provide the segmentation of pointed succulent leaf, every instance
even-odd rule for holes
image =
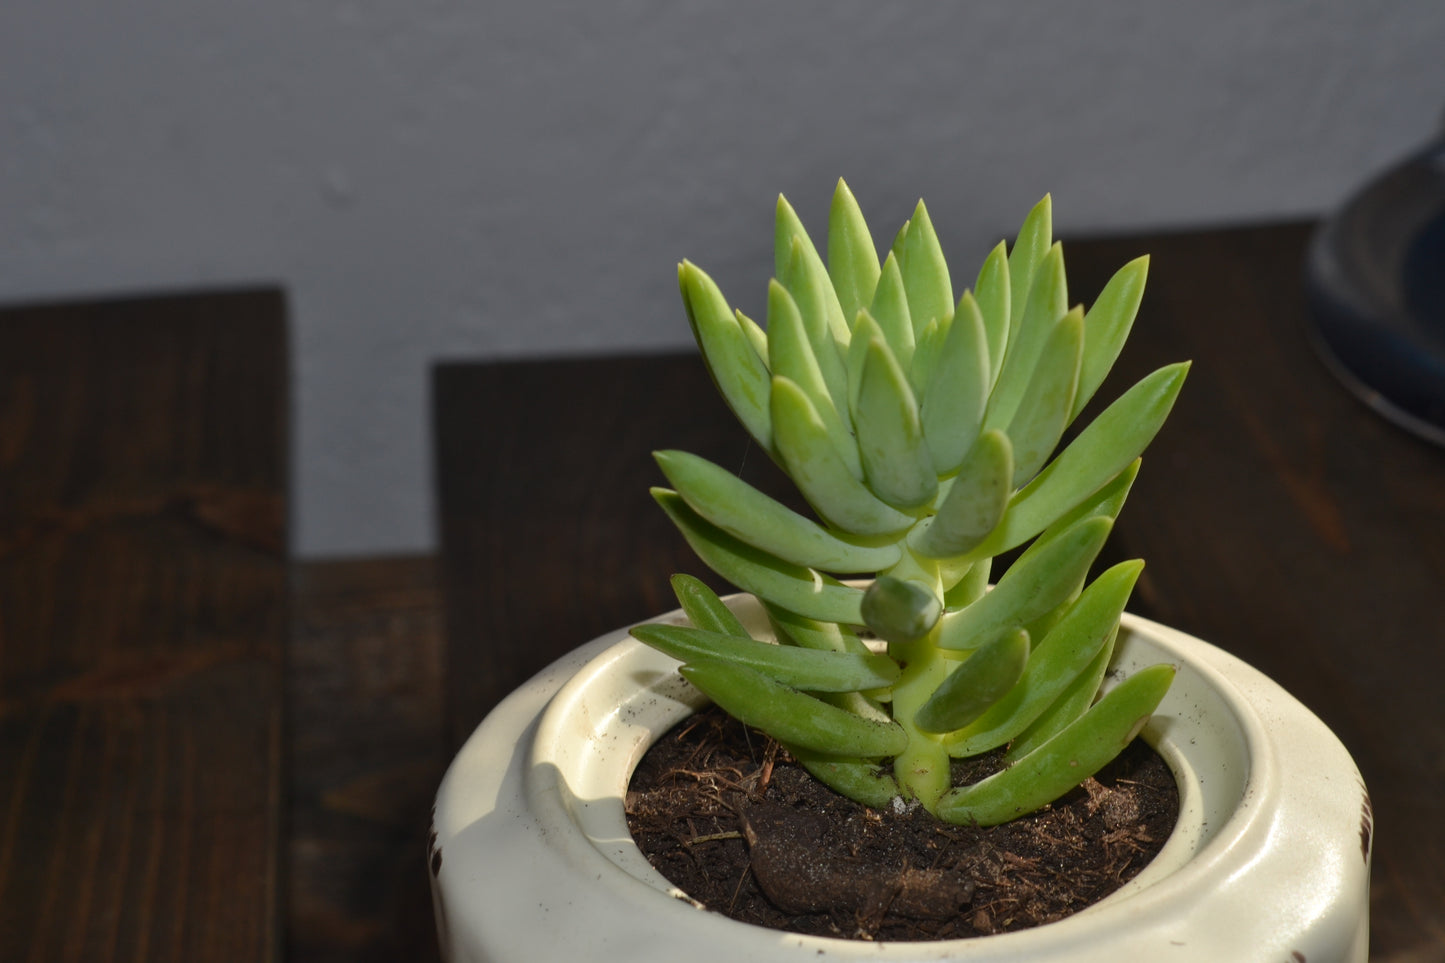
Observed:
[[[883,502],[849,472],[825,426],[803,391],[787,378],[774,378],[772,393],[772,416],[775,426],[776,450],[789,476],[813,508],[827,521],[841,530],[858,535],[880,535],[898,532],[912,525],[915,519]]]
[[[1055,243],[1038,264],[1020,322],[1014,329],[1002,363],[998,379],[990,398],[985,423],[988,428],[1006,428],[1019,410],[1043,349],[1058,322],[1068,311],[1066,281],[1061,245]]]
[[[975,651],[944,680],[915,716],[915,724],[923,733],[948,733],[966,726],[981,716],[1012,690],[1022,675],[1029,657],[1030,637],[1026,630],[1019,628],[1007,632]]]
[[[1015,459],[1014,487],[1021,487],[1040,470],[1059,442],[1070,419],[1078,378],[1084,336],[1082,310],[1075,307],[1058,322],[1042,350],[1020,405],[1007,429]]]
[[[909,736],[897,723],[868,720],[787,686],[747,667],[716,660],[704,660],[686,664],[678,671],[726,712],[745,724],[758,728],[782,742],[818,752],[848,757],[873,758],[897,755],[907,746]]]
[[[817,780],[837,792],[866,806],[876,809],[885,809],[900,794],[897,782],[876,763],[864,759],[843,757],[809,750],[793,744],[783,743],[786,749]]]
[[[1052,222],[1051,195],[1045,195],[1031,210],[1024,221],[1008,258],[1008,273],[1010,284],[1010,328],[1009,343],[1010,349],[1018,332],[1034,280],[1035,270],[1052,246]]]
[[[717,286],[707,274],[685,260],[679,267],[679,282],[686,310],[705,363],[723,398],[752,437],[768,451],[772,448],[769,402],[770,374],[763,360],[754,349]]]
[[[682,573],[673,575],[670,581],[674,593],[690,622],[697,628],[715,632],[719,632],[743,638],[752,638],[738,618],[709,586],[696,577]]]
[[[938,353],[935,370],[944,374],[930,379],[922,400],[920,416],[935,470],[940,476],[957,470],[979,433],[990,384],[987,338],[980,310],[971,293],[965,292],[957,307],[945,338]]]
[[[766,361],[769,353],[767,335],[763,328],[740,310],[735,309],[734,314],[739,326],[747,340],[759,357]]]
[[[974,553],[996,555],[1017,546],[1043,530],[1112,480],[1141,454],[1161,428],[1176,399],[1190,365],[1186,362],[1163,367],[1145,377],[1095,418],[1069,445],[1014,497],[1000,525]]]
[[[817,250],[791,205],[780,195],[777,203],[775,225],[775,276],[784,283],[798,300],[806,318],[810,316],[810,311],[816,310],[825,323],[825,327],[840,344],[847,344],[849,329],[825,266]],[[816,291],[817,303],[810,303],[797,288],[804,283]],[[793,249],[795,240],[800,250],[799,266],[793,266]]]
[[[906,376],[885,343],[876,339],[868,343],[861,371],[855,423],[860,454],[868,487],[885,502],[903,509],[926,504],[937,492],[937,479],[922,432],[917,404]]]
[[[684,536],[699,558],[722,577],[743,590],[812,618],[860,625],[862,590],[844,585],[814,570],[788,563],[746,544],[707,521],[690,508],[676,492],[655,487],[652,494]]]
[[[990,431],[980,436],[968,453],[953,483],[934,516],[916,526],[909,534],[909,547],[927,558],[948,558],[968,552],[991,532],[1002,517],[1012,493],[1013,462],[1010,442],[1002,432]]]
[[[1087,674],[1091,664],[1113,635],[1144,563],[1137,561],[1116,564],[1093,581],[1042,640],[1034,648],[1018,684],[1008,694],[967,727],[953,733],[944,741],[951,755],[962,757],[990,751],[1016,738],[1048,709],[1076,679]],[[1096,690],[1098,678],[1091,682]]]
[[[1060,695],[1012,741],[1004,758],[1005,764],[1016,761],[1048,741],[1081,718],[1094,703],[1109,665],[1117,638],[1117,626],[1106,638],[1103,646],[1080,674],[1067,684]]]
[[[990,387],[997,378],[1009,337],[1011,309],[1011,286],[1006,243],[1000,242],[991,252],[982,265],[975,286],[975,299],[983,321],[988,349]]]
[[[840,178],[834,193],[830,210],[828,241],[828,271],[845,319],[855,319],[858,311],[871,303],[880,275],[879,259],[869,227],[853,194],[844,181]]]
[[[916,341],[901,270],[896,257],[890,253],[884,264],[868,310],[890,348],[903,366],[911,367]],[[858,334],[855,330],[855,340]]]
[[[962,824],[996,825],[1035,810],[1054,800],[1106,765],[1140,732],[1166,693],[1175,671],[1172,665],[1154,665],[1134,673],[1108,693],[1079,720],[1005,770],[972,785],[950,791],[939,802],[935,812],[945,821]]]
[[[780,642],[788,642],[805,648],[826,651],[865,653],[870,651],[865,643],[847,626],[831,622],[822,622],[804,617],[775,605],[765,602],[764,606]]]
[[[941,323],[953,312],[954,302],[948,268],[924,202],[920,200],[910,221],[900,265],[907,294],[910,315],[916,335],[931,321]]]
[[[1143,296],[1150,258],[1146,255],[1129,262],[1112,277],[1084,318],[1085,344],[1078,391],[1073,407],[1075,418],[1093,396],[1111,369],[1129,335]]]
[[[857,654],[820,651],[779,645],[686,626],[650,623],[633,627],[630,632],[638,640],[684,663],[707,659],[716,659],[750,668],[795,689],[812,692],[852,692],[890,685],[899,678],[899,667],[885,655],[878,653]]]
[[[1008,628],[1027,624],[1060,604],[1076,592],[1113,525],[1109,518],[1087,518],[1059,535],[1040,550],[1020,557],[1003,576],[993,590],[966,608],[945,613],[939,622],[938,645],[946,649],[973,649]]]
[[[824,334],[815,345],[798,306],[788,291],[775,279],[769,283],[768,304],[768,365],[774,375],[788,378],[804,391],[822,420],[839,454],[855,477],[862,478],[862,470],[856,443],[853,439],[846,409],[840,412],[820,365],[820,357],[826,357],[834,366],[842,400],[846,398],[846,378],[835,346]]]
[[[669,450],[654,453],[654,457],[676,492],[700,516],[745,543],[792,564],[837,573],[857,574],[878,572],[898,562],[901,551],[897,544],[871,546],[844,541],[813,521],[797,513],[713,462],[683,451]]]
[[[906,643],[915,641],[928,633],[940,617],[942,606],[936,594],[926,586],[916,581],[881,574],[866,588],[861,607],[864,624],[880,638],[891,643]]]
[[[901,267],[905,252],[907,236],[911,225],[910,221],[905,220],[895,235],[889,250],[889,253],[893,255]]]
[[[917,398],[921,399],[937,367],[938,355],[946,333],[942,325],[935,319],[928,322],[916,336],[916,345],[912,363],[907,369],[908,377]],[[951,317],[944,322],[951,324]]]

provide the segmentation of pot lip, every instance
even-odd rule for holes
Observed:
[[[1363,785],[1348,754],[1318,718],[1259,672],[1223,650],[1155,622],[1126,614],[1124,624],[1131,637],[1144,637],[1185,665],[1212,691],[1221,693],[1248,757],[1247,771],[1238,774],[1238,805],[1202,840],[1187,841],[1180,864],[1150,881],[1143,874],[1105,901],[1057,922],[1027,930],[984,938],[917,943],[865,943],[829,937],[804,937],[737,923],[718,914],[700,913],[678,900],[659,901],[656,886],[621,868],[575,825],[575,803],[542,747],[559,736],[551,707],[566,703],[572,691],[625,654],[630,645],[651,653],[620,629],[598,639],[550,667],[502,705],[529,693],[521,731],[510,729],[525,742],[510,763],[525,785],[527,817],[564,861],[591,877],[617,877],[613,911],[626,907],[649,918],[649,928],[689,927],[700,938],[725,940],[735,951],[764,950],[783,941],[831,955],[878,959],[993,958],[993,954],[1067,950],[1070,959],[1092,959],[1085,951],[1096,944],[1117,955],[1121,943],[1151,933],[1154,947],[1180,942],[1164,934],[1185,935],[1170,909],[1185,901],[1195,915],[1209,916],[1207,903],[1225,914],[1250,910],[1257,898],[1240,896],[1239,879],[1269,869],[1269,862],[1288,864],[1286,877],[1303,881],[1324,874],[1329,892],[1310,897],[1328,904],[1359,903],[1368,886],[1368,846],[1363,860],[1356,844],[1352,871],[1340,858],[1340,845],[1316,843],[1299,854],[1281,848],[1280,842],[1300,835],[1298,814],[1281,815],[1274,801],[1293,792],[1316,837],[1321,821],[1338,823],[1343,811],[1359,825],[1353,786],[1318,805],[1319,779],[1310,779],[1295,793],[1286,784],[1324,761],[1334,780],[1351,778],[1363,794]],[[448,855],[467,827],[456,804],[453,774],[466,766],[463,758],[493,722],[490,715],[457,759],[438,793],[436,833]],[[446,883],[451,862],[433,882],[444,944],[449,905]],[[1362,946],[1364,911],[1331,938]],[[1308,760],[1280,751],[1295,729],[1307,736]],[[1330,955],[1312,944],[1308,959],[1364,959]],[[1276,894],[1272,904],[1288,908],[1290,901]],[[495,805],[502,805],[508,793],[496,793]],[[1189,941],[1201,936],[1187,927]]]

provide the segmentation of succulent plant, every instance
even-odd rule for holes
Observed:
[[[681,673],[725,711],[777,739],[820,781],[868,806],[915,800],[945,822],[998,824],[1048,804],[1105,765],[1141,730],[1173,680],[1172,665],[1149,666],[1100,693],[1124,608],[1143,564],[1121,562],[1088,581],[1088,574],[1136,477],[1142,452],[1166,419],[1187,373],[1187,362],[1159,368],[1126,391],[1050,458],[1113,364],[1137,315],[1149,262],[1143,257],[1120,268],[1088,311],[1069,304],[1061,245],[1052,241],[1051,201],[1047,196],[1029,213],[1011,250],[1001,241],[986,258],[973,288],[956,299],[945,258],[922,200],[881,261],[858,203],[840,180],[830,210],[826,265],[791,206],[779,197],[775,233],[776,276],[768,285],[766,330],[729,305],[712,279],[688,261],[677,272],[686,311],[710,376],[753,440],[786,472],[818,519],[791,510],[714,463],[680,450],[655,453],[670,486],[652,492],[703,562],[766,606],[775,638],[755,640],[714,592],[689,575],[672,581],[690,625],[647,624],[632,630],[638,639],[682,661]],[[951,785],[951,760],[1006,748],[1004,769],[971,785]],[[994,557],[1027,545],[992,585]]]

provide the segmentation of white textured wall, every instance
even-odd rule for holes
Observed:
[[[419,549],[432,544],[426,399],[433,360],[682,346],[687,336],[674,289],[674,261],[687,255],[712,271],[746,311],[761,306],[774,194],[786,192],[809,223],[820,223],[835,177],[844,176],[888,236],[922,194],[963,274],[1045,190],[1053,191],[1059,232],[1265,219],[1324,211],[1365,175],[1427,137],[1445,104],[1445,3],[1259,0],[885,4],[836,0],[593,0],[461,3],[420,0],[132,0],[128,3],[9,0],[0,7],[0,300],[253,280],[282,280],[291,292],[295,323],[297,549],[306,556]]]

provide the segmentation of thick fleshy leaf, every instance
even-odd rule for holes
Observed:
[[[997,555],[1027,541],[1102,488],[1140,456],[1162,426],[1177,397],[1189,369],[1188,361],[1163,367],[1145,377],[1094,419],[1076,438],[1023,489],[1014,496],[1000,526],[973,552],[979,555]]]
[[[992,431],[981,435],[970,450],[950,488],[933,517],[915,527],[909,537],[909,546],[927,558],[948,558],[968,552],[991,532],[1002,518],[1012,492],[1013,462],[1010,442],[1002,432]]]
[[[917,404],[907,378],[885,343],[875,339],[868,343],[861,372],[855,423],[860,454],[868,487],[885,502],[901,509],[926,504],[937,492],[937,479],[923,435]]]
[[[1094,703],[1110,662],[1117,639],[1117,629],[1107,635],[1103,645],[1081,673],[1068,683],[1053,702],[1013,740],[1005,756],[1006,764],[1021,758],[1051,739],[1083,716]]]
[[[906,643],[915,641],[928,633],[937,621],[942,611],[941,601],[930,588],[916,581],[881,574],[866,588],[861,607],[864,623],[876,636],[890,643]]]
[[[1067,792],[1111,761],[1140,732],[1170,687],[1175,671],[1172,665],[1156,665],[1140,670],[1111,690],[1078,721],[1006,769],[973,785],[949,791],[939,802],[934,813],[946,821],[959,824],[996,825],[1040,808]]]
[[[835,345],[824,335],[816,347],[797,304],[784,286],[775,280],[769,283],[768,304],[768,361],[772,374],[790,379],[807,395],[821,418],[840,455],[855,477],[862,478],[862,469],[856,444],[852,436],[849,415],[846,409],[840,411],[820,365],[819,349],[835,368],[842,403],[846,404],[846,378]]]
[[[997,633],[1013,627],[1026,625],[1068,599],[1078,588],[1112,528],[1112,520],[1107,518],[1088,518],[1071,527],[1037,551],[1021,556],[1005,573],[993,590],[968,607],[945,613],[938,627],[938,646],[947,649],[973,649],[992,639]]]
[[[812,305],[803,303],[805,299],[794,286],[805,281],[817,289],[819,300],[817,308],[828,329],[839,344],[847,345],[849,335],[849,328],[824,264],[817,250],[791,205],[780,194],[776,209],[774,243],[775,249],[775,276],[787,286],[807,316]],[[798,241],[801,249],[804,272],[790,271],[794,238]]]
[[[982,265],[975,286],[974,294],[985,328],[989,362],[989,386],[996,380],[1009,339],[1011,308],[1011,286],[1006,243],[1000,242],[991,252]]]
[[[989,391],[990,381],[987,336],[980,310],[971,293],[965,292],[956,309],[946,337],[941,345],[934,370],[940,374],[930,379],[921,403],[920,418],[936,472],[941,476],[957,470],[978,436]]]
[[[897,781],[875,762],[856,758],[846,758],[805,749],[794,744],[783,743],[785,747],[804,768],[817,780],[842,795],[874,809],[886,809],[895,797],[900,796]]]
[[[832,622],[824,622],[809,618],[765,602],[764,606],[780,642],[788,642],[806,648],[827,651],[862,653],[870,651],[865,643],[847,626]]]
[[[685,665],[678,671],[730,715],[742,722],[762,730],[782,742],[818,752],[847,757],[876,758],[896,755],[907,746],[908,736],[899,724],[866,719],[782,684],[755,670],[721,661],[706,660]]]
[[[905,368],[911,367],[915,346],[915,337],[902,276],[896,257],[890,253],[883,266],[873,298],[868,307],[868,313],[876,323],[891,350]],[[855,330],[855,340],[860,334]]]
[[[1075,417],[1094,395],[1111,369],[1129,335],[1143,296],[1150,258],[1146,255],[1129,262],[1112,277],[1085,316],[1084,326],[1085,340],[1079,387],[1073,408]]]
[[[1077,388],[1084,335],[1082,309],[1075,308],[1061,319],[1044,345],[1020,405],[1007,429],[1014,455],[1013,487],[1021,487],[1041,469],[1058,444],[1071,418],[1074,395]]]
[[[1034,281],[1035,270],[1052,246],[1052,220],[1051,195],[1045,195],[1031,210],[1024,220],[1008,258],[1008,274],[1010,285],[1010,325],[1009,346],[1011,347],[1022,321],[1023,315]]]
[[[684,536],[699,558],[722,577],[743,590],[811,618],[861,625],[862,590],[841,583],[813,570],[785,562],[744,543],[704,519],[689,507],[677,493],[666,489],[654,488],[652,494]]]
[[[871,546],[846,542],[809,518],[800,515],[718,465],[688,452],[670,450],[653,453],[667,480],[690,507],[703,518],[747,544],[784,561],[829,572],[854,574],[875,573],[896,564],[902,551],[896,544]]]
[[[967,727],[951,734],[945,742],[951,755],[962,757],[989,751],[1009,742],[1031,725],[1077,679],[1084,674],[1114,632],[1144,563],[1132,560],[1115,565],[1094,580],[1041,641],[1033,648],[1020,681],[1005,697]]]
[[[740,310],[735,309],[734,315],[748,342],[760,358],[764,359],[765,363],[769,353],[767,335],[763,328]]]
[[[1022,676],[1029,657],[1030,637],[1025,629],[1019,628],[1003,634],[976,650],[943,681],[915,716],[915,724],[921,731],[941,734],[960,729],[978,718],[1010,692]]]
[[[695,627],[714,632],[720,632],[742,638],[752,638],[739,619],[714,591],[698,578],[684,573],[672,575],[670,582],[675,595],[689,620]]]
[[[860,535],[882,535],[900,531],[912,525],[916,519],[882,502],[860,481],[853,476],[837,452],[824,424],[804,392],[788,379],[775,377],[771,395],[771,415],[775,430],[776,450],[789,476],[816,511],[827,521],[841,530]]]
[[[954,303],[948,267],[924,202],[920,199],[909,222],[909,229],[904,241],[904,252],[900,263],[912,321],[916,335],[931,321],[943,322],[953,311]]]
[[[1061,245],[1055,244],[1038,264],[1020,322],[1014,327],[998,378],[990,397],[984,427],[1006,429],[1020,408],[1042,351],[1058,322],[1068,311],[1066,281]]]
[[[859,310],[871,304],[880,275],[880,262],[869,227],[853,194],[841,178],[835,189],[830,209],[828,241],[828,272],[839,301],[844,318],[850,322],[855,319]]]
[[[878,653],[858,654],[821,651],[774,644],[686,626],[651,623],[632,627],[631,634],[640,641],[682,662],[692,662],[702,659],[717,659],[748,667],[790,687],[809,692],[850,692],[891,685],[899,676],[898,666],[885,655]]]
[[[772,450],[769,390],[772,377],[763,359],[757,354],[716,284],[705,273],[690,262],[684,261],[678,268],[679,283],[686,311],[705,363],[724,399],[747,431],[766,450]]]

